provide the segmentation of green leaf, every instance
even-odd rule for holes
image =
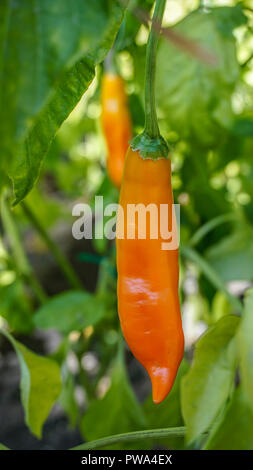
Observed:
[[[229,292],[225,284],[218,274],[213,268],[206,260],[205,258],[201,256],[198,252],[191,248],[192,247],[183,246],[181,249],[181,254],[196,264],[207,278],[213,285],[217,290],[221,290],[224,293],[231,304],[237,312],[241,312],[242,308],[241,302],[234,296]]]
[[[59,366],[56,362],[48,358],[40,356],[34,353],[13,338],[10,334],[5,331],[1,330],[1,333],[5,335],[12,344],[17,354],[21,371],[21,380],[20,384],[21,392],[21,399],[25,413],[25,421],[32,433],[41,439],[43,424],[47,417],[61,390],[61,379]]]
[[[238,316],[228,315],[220,320],[215,326],[211,328],[197,341],[193,364],[189,372],[182,380],[182,409],[183,415],[187,428],[187,440],[189,443],[195,440],[213,424],[229,396],[233,388],[236,365],[236,352],[234,336],[240,320]]]
[[[179,368],[177,376],[172,389],[167,398],[158,406],[153,403],[151,394],[144,403],[143,408],[147,421],[147,425],[148,429],[153,429],[162,428],[184,426],[181,410],[180,395],[180,386],[182,378],[189,370],[189,365],[187,361],[183,360]],[[160,439],[153,442],[153,446],[155,449],[157,445],[171,449],[179,449],[184,447],[184,438],[167,438],[162,440]]]
[[[105,310],[103,302],[98,299],[93,295],[86,292],[78,291],[68,291],[68,292],[57,295],[52,298],[40,307],[34,316],[34,323],[38,328],[47,329],[53,328],[65,334],[67,334],[74,330],[81,330],[87,326],[94,325],[104,316]]]
[[[228,406],[223,419],[220,423],[214,434],[211,435],[204,447],[207,450],[253,450],[253,416],[252,411],[249,406],[242,387],[240,385],[234,392],[231,401]]]
[[[90,441],[106,436],[138,430],[145,428],[146,423],[144,415],[140,405],[139,405],[129,383],[126,372],[121,352],[117,357],[111,377],[111,386],[103,398],[97,400],[92,403],[83,417],[81,425],[81,430],[84,438]]]
[[[175,32],[179,33],[192,40],[197,41],[199,45],[216,56],[218,63],[214,66],[208,66],[199,60],[181,51],[164,39],[161,42],[158,53],[157,66],[157,87],[156,85],[158,103],[172,129],[178,132],[182,138],[191,139],[203,145],[209,146],[217,144],[217,138],[224,127],[230,127],[232,123],[231,95],[239,75],[239,66],[236,58],[235,41],[232,35],[232,29],[234,25],[232,21],[226,23],[226,35],[220,27],[219,7],[214,10],[206,11],[199,9],[189,14],[173,28]],[[234,7],[227,7],[226,16],[231,13]]]
[[[25,291],[23,283],[18,279],[11,284],[6,286],[1,286],[0,291],[0,316],[6,319],[11,330],[17,333],[31,333],[34,327],[32,319],[32,312],[30,303],[26,292]]]
[[[4,445],[0,443],[0,450],[11,450],[8,448]]]
[[[238,27],[246,23],[247,23],[247,18],[243,12],[242,5],[239,4],[232,7],[226,7],[213,8],[212,12],[216,20],[218,29],[219,28],[223,35],[233,37],[233,30]]]
[[[242,385],[244,389],[245,395],[251,407],[253,413],[253,340],[252,342],[253,334],[253,289],[250,289],[247,293],[245,299],[245,307],[243,312],[241,324],[237,334],[240,365],[241,379]]]
[[[20,148],[18,157],[9,173],[13,181],[14,190],[15,196],[14,205],[21,201],[33,187],[37,180],[43,160],[53,140],[58,129],[80,99],[90,84],[94,76],[95,71],[93,63],[87,59],[83,59],[64,75],[52,98],[37,118],[36,122],[31,130],[24,143]]]
[[[36,7],[31,1],[5,0],[2,9],[0,32],[0,46],[4,52],[0,60],[2,66],[0,78],[1,91],[0,100],[1,104],[0,151],[0,160],[14,181],[15,203],[19,202],[28,192],[36,181],[43,158],[58,129],[85,92],[94,76],[95,65],[103,60],[111,46],[121,22],[124,9],[116,0],[85,2],[81,0],[75,0],[70,4],[68,0],[36,0]],[[15,160],[12,168],[10,168],[11,159]]]
[[[153,4],[153,0],[129,0],[129,7],[126,12],[125,16],[115,42],[115,50],[118,52],[125,49],[130,47],[135,41],[135,38],[139,29],[140,29],[141,24],[139,20],[132,12],[137,8],[141,8],[148,12],[152,8]]]
[[[244,223],[240,223],[234,233],[225,237],[219,242],[208,249],[206,253],[206,257],[208,261],[224,281],[241,280],[253,280],[253,249],[252,240],[253,232],[251,226],[247,225]]]

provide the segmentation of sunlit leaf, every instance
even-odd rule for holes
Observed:
[[[247,293],[245,299],[245,307],[242,315],[242,319],[240,327],[238,331],[238,344],[240,363],[240,368],[242,385],[243,387],[250,406],[251,406],[253,413],[253,340],[252,342],[253,334],[253,289],[250,289]]]
[[[236,231],[225,237],[219,242],[209,248],[206,254],[207,259],[212,266],[224,281],[241,280],[253,280],[253,249],[252,238],[253,234],[252,227],[241,222],[238,226]]]
[[[37,178],[42,161],[59,127],[80,99],[93,78],[95,65],[103,60],[111,46],[121,22],[124,9],[117,0],[95,0],[91,2],[75,0],[71,3],[67,0],[38,0],[35,7],[29,0],[14,0],[8,1],[4,0],[1,10],[0,45],[4,53],[1,58],[2,71],[1,76],[1,116],[0,139],[1,143],[0,160],[14,181],[15,203],[19,202],[29,192]],[[9,165],[14,159],[12,169]]]
[[[14,282],[9,285],[5,286],[1,286],[0,291],[0,315],[5,318],[8,323],[10,329],[15,332],[28,334],[32,331],[34,327],[32,319],[32,314],[31,307],[28,296],[25,291],[23,283],[19,280],[15,280]]]
[[[34,323],[38,328],[47,329],[53,328],[67,334],[74,330],[81,330],[87,326],[94,325],[102,318],[105,313],[104,304],[93,295],[86,292],[78,291],[67,291],[69,292],[58,294],[49,300],[38,309],[34,316]]]
[[[230,19],[236,15],[233,7],[226,7],[226,17],[230,18],[222,28],[221,16],[222,11],[218,8],[207,10],[198,9],[187,16],[174,27],[175,31],[197,42],[208,51],[216,55],[216,65],[209,66],[187,54],[170,44],[165,39],[161,41],[158,56],[157,67],[159,71],[157,75],[157,95],[159,105],[172,129],[177,131],[181,137],[194,140],[204,145],[215,145],[220,134],[220,127],[225,128],[230,126],[232,122],[231,95],[239,75],[239,66],[236,58],[235,41],[232,34],[233,28],[238,25]],[[237,17],[239,21],[238,11],[239,5],[237,11]]]
[[[47,417],[61,390],[61,379],[59,366],[56,362],[49,358],[40,356],[34,353],[17,341],[9,334],[5,330],[0,332],[5,335],[12,344],[16,352],[19,361],[21,372],[21,380],[20,384],[21,392],[21,398],[25,413],[25,419],[26,423],[33,434],[40,438],[42,433],[42,427]]]
[[[223,419],[220,423],[214,434],[209,438],[205,446],[205,449],[214,450],[253,450],[253,416],[252,411],[249,406],[242,387],[240,385],[235,391],[229,404]]]
[[[193,365],[190,370],[182,380],[182,409],[183,415],[187,428],[187,441],[191,442],[195,440],[212,425],[218,415],[233,389],[236,364],[236,352],[234,336],[240,320],[237,316],[229,315],[220,320],[215,326],[210,328],[199,340],[196,345]]]
[[[6,445],[0,444],[0,450],[11,450],[5,446]]]

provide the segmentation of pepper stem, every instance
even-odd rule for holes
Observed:
[[[168,148],[167,144],[160,134],[159,129],[156,111],[155,94],[156,57],[159,36],[159,32],[157,30],[157,25],[161,24],[166,3],[166,0],[156,0],[155,8],[154,12],[148,41],[147,45],[146,58],[145,83],[145,125],[143,133],[134,138],[131,143],[131,147],[134,151],[138,150],[142,158],[156,160],[162,158],[168,158]]]
[[[154,24],[158,24],[162,22],[166,1],[167,0],[156,0],[155,10],[152,19],[152,23],[147,46],[146,59],[145,84],[145,128],[144,132],[151,138],[157,138],[160,136],[157,118],[155,100],[155,86],[156,64],[156,56],[159,37],[158,31],[154,29]]]

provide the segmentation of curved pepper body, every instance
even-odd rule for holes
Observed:
[[[118,296],[118,310],[123,334],[133,354],[146,369],[152,381],[153,401],[158,404],[167,396],[173,384],[179,366],[183,356],[184,342],[178,293],[179,266],[178,257],[178,248],[173,250],[161,250],[161,243],[165,241],[158,230],[158,239],[151,239],[149,225],[147,217],[147,239],[137,239],[137,223],[135,229],[136,239],[127,239],[127,228],[126,217],[128,204],[144,204],[147,208],[148,204],[168,204],[168,220],[170,222],[173,208],[173,196],[171,184],[171,167],[170,160],[162,159],[155,161],[149,159],[143,160],[140,156],[138,151],[134,151],[130,148],[126,157],[125,167],[120,196],[120,204],[124,211],[124,239],[120,239],[117,231],[117,258],[118,280],[117,290]],[[119,217],[116,225],[119,231]]]
[[[118,188],[120,187],[123,173],[125,156],[132,136],[132,131],[131,120],[127,104],[127,97],[125,92],[123,79],[118,75],[111,73],[105,73],[102,79],[101,98],[102,113],[101,118],[102,125],[107,147],[107,169],[110,179]]]

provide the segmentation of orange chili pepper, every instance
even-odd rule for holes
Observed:
[[[123,79],[119,76],[110,72],[111,73],[105,73],[102,79],[101,101],[102,109],[101,121],[107,147],[107,168],[109,176],[112,182],[119,188],[121,184],[124,166],[124,161],[126,153],[132,134],[131,120],[127,104],[127,97],[125,92]]]
[[[148,222],[146,239],[137,239],[137,226],[135,222],[135,239],[127,239],[127,226],[132,225],[130,220],[127,220],[127,204],[156,204],[158,211],[158,226],[160,226],[160,216],[159,212],[160,204],[168,204],[168,220],[170,224],[173,207],[173,196],[171,182],[171,164],[169,159],[163,158],[156,160],[142,158],[138,151],[134,151],[130,148],[127,153],[123,178],[120,195],[120,203],[124,212],[124,238],[120,239],[119,215],[117,223],[117,242],[118,296],[118,308],[121,325],[124,336],[133,354],[146,369],[152,381],[153,401],[158,404],[165,398],[171,389],[179,366],[183,356],[184,344],[178,292],[179,267],[178,258],[178,248],[166,251],[161,249],[161,244],[164,240],[158,230],[158,239],[152,239]]]

